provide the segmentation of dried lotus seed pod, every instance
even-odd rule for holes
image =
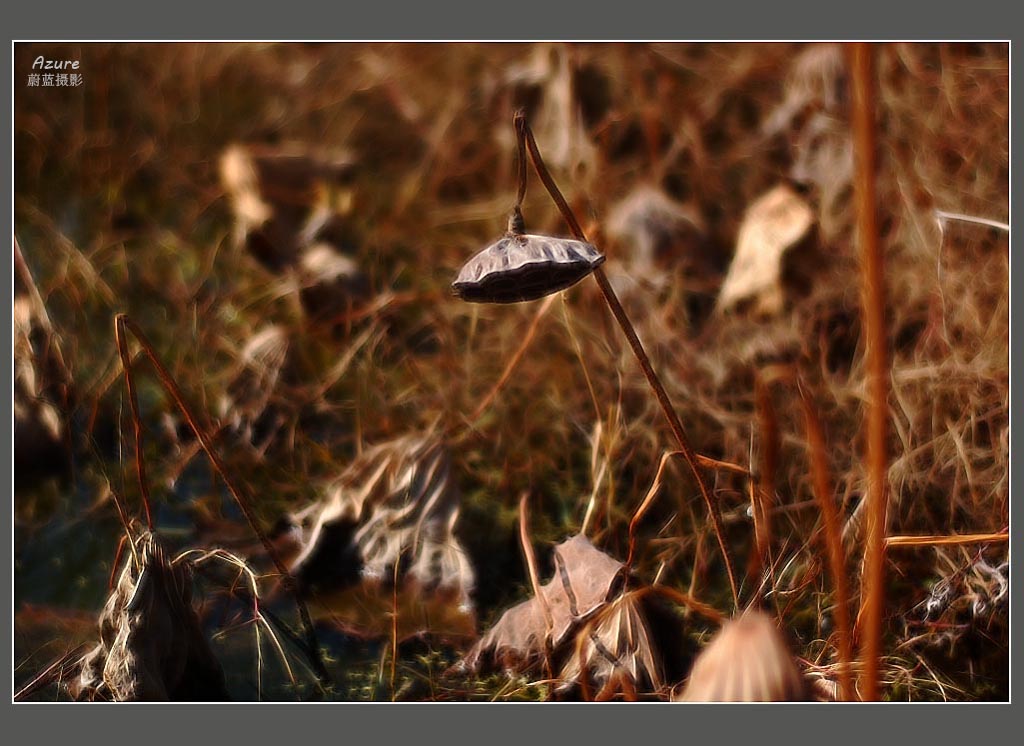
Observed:
[[[591,244],[571,239],[522,233],[521,217],[513,212],[509,232],[498,241],[472,257],[463,267],[453,285],[454,292],[462,299],[469,302],[510,303],[534,300],[568,288],[582,279],[603,263],[606,258]]]

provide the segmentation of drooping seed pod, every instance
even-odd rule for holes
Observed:
[[[780,632],[772,619],[760,612],[748,611],[738,618],[727,622],[695,661],[689,680],[685,688],[675,700],[690,702],[760,702],[805,701],[810,699],[807,685]]]
[[[505,236],[474,256],[464,265],[452,287],[455,293],[466,302],[511,303],[534,300],[565,289],[580,281],[605,261],[605,257],[591,244],[570,239],[523,233],[522,218],[517,208],[510,218],[508,231]]]

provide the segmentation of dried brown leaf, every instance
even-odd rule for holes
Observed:
[[[78,700],[148,701],[216,701],[228,699],[223,673],[203,634],[192,603],[192,573],[188,562],[171,562],[154,536],[148,532],[140,535],[126,555],[124,567],[100,617],[100,643],[80,660],[78,678],[70,686],[72,694]]]
[[[298,577],[315,584],[329,578],[354,578],[361,574],[366,580],[387,581],[393,578],[397,565],[401,579],[409,579],[427,592],[436,592],[457,598],[460,607],[471,608],[471,595],[476,577],[465,550],[454,534],[461,500],[450,474],[450,456],[442,441],[429,434],[406,436],[372,448],[346,470],[329,489],[327,499],[306,509],[308,527],[295,526],[302,548],[289,567]],[[349,567],[327,567],[332,563]]]
[[[634,691],[657,691],[664,683],[663,665],[649,625],[643,601],[646,594],[642,591],[633,591],[622,595],[612,601],[580,632],[574,652],[563,668],[560,676],[565,687],[578,682],[585,676],[588,684],[600,691],[615,683],[621,686],[624,677]]]
[[[717,301],[719,310],[727,310],[743,302],[752,301],[755,313],[768,315],[775,314],[782,310],[784,299],[782,283],[782,263],[784,254],[804,238],[814,222],[814,214],[802,197],[787,185],[779,185],[762,196],[750,206],[740,227],[735,254]]]
[[[553,578],[540,589],[552,616],[551,647],[556,649],[568,640],[571,633],[606,605],[616,586],[624,565],[594,547],[584,535],[577,534],[554,548],[555,571]],[[547,630],[541,603],[534,597],[507,610],[498,621],[472,648],[462,663],[464,667],[475,670],[496,664],[509,668],[528,668],[541,659],[545,648],[544,642]]]

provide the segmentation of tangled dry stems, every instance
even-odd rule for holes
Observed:
[[[744,466],[763,448],[755,417],[754,375],[762,376],[777,415],[780,449],[773,522],[774,596],[801,640],[823,639],[821,596],[831,591],[808,539],[817,525],[810,474],[796,380],[809,381],[821,419],[849,553],[857,555],[860,498],[864,493],[862,363],[849,214],[842,210],[844,183],[819,183],[813,194],[829,260],[814,269],[811,283],[787,298],[786,312],[770,319],[708,313],[746,206],[788,173],[796,158],[789,143],[832,139],[843,131],[819,117],[805,130],[806,113],[833,115],[836,71],[826,48],[802,59],[793,45],[738,45],[717,49],[683,45],[463,46],[329,47],[190,45],[155,65],[152,48],[97,47],[97,65],[108,71],[117,121],[146,122],[106,147],[113,129],[41,100],[16,113],[17,228],[89,414],[117,408],[116,357],[108,332],[111,313],[126,310],[147,330],[206,411],[212,412],[237,372],[244,342],[271,322],[291,328],[289,367],[269,401],[284,412],[279,433],[264,451],[233,450],[231,464],[261,486],[260,516],[267,522],[313,497],[311,485],[331,478],[365,446],[472,412],[499,378],[535,317],[533,307],[485,308],[448,303],[443,292],[460,261],[492,237],[513,197],[507,111],[531,100],[537,134],[570,199],[612,262],[623,262],[650,292],[625,300],[673,401],[701,452]],[[1005,221],[1008,151],[1005,47],[897,44],[880,49],[881,178],[892,350],[891,531],[903,534],[997,533],[1008,524],[1008,256],[1006,234],[989,226],[936,217],[936,210]],[[454,452],[452,469],[465,496],[465,543],[477,566],[494,548],[471,536],[483,526],[508,539],[483,573],[482,607],[496,609],[511,600],[523,578],[513,542],[516,495],[532,492],[535,535],[557,540],[589,518],[593,539],[624,558],[629,519],[648,487],[669,435],[630,355],[597,308],[595,288],[583,285],[565,294],[568,313],[550,313],[536,323],[530,350]],[[290,139],[346,143],[374,176],[356,175],[354,214],[360,215],[356,257],[374,287],[396,295],[340,336],[308,325],[296,296],[231,244],[231,217],[216,180],[218,154],[231,142],[263,141],[271,131],[288,132]],[[701,216],[713,269],[700,281],[662,267],[649,278],[628,265],[633,243],[600,225],[631,187],[649,182]],[[647,519],[637,571],[728,607],[702,518],[670,498]],[[888,661],[886,686],[908,696],[969,697],[975,686],[901,657]],[[742,476],[718,473],[714,488],[741,564],[752,543]],[[922,549],[889,556],[914,605],[953,570]],[[146,61],[159,96],[135,96],[125,60]],[[556,212],[534,193],[525,205],[538,229],[561,232]],[[691,502],[694,487],[681,471],[668,468],[663,489]],[[220,515],[217,492],[192,496],[201,510]],[[78,225],[55,219],[72,196],[80,206]],[[1001,671],[1006,650],[996,645],[977,654]],[[917,635],[888,626],[892,650]],[[984,562],[998,568],[1001,548],[984,549]],[[141,397],[155,410],[160,397],[142,383]],[[97,433],[103,418],[85,417]]]

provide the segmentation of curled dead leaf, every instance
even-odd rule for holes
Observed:
[[[117,582],[100,616],[100,642],[80,660],[78,677],[69,687],[73,696],[80,700],[149,701],[220,701],[228,698],[223,672],[202,631],[192,603],[192,572],[188,562],[171,562],[153,534],[147,532],[134,539],[134,546],[125,551],[125,561]]]
[[[577,534],[554,548],[555,571],[552,579],[540,589],[550,611],[552,622],[550,634],[551,647],[554,651],[567,642],[580,625],[605,606],[618,588],[624,565],[593,546],[585,536]],[[508,609],[498,621],[472,648],[461,663],[462,667],[476,671],[496,665],[508,669],[528,669],[543,657],[548,630],[541,602],[535,597]]]
[[[642,590],[625,593],[611,601],[579,633],[574,652],[561,671],[562,689],[576,683],[588,689],[592,684],[597,690],[597,698],[601,699],[604,693],[610,694],[613,687],[627,692],[656,691],[662,688],[664,680],[664,667],[654,634],[649,624],[644,601],[646,595]]]
[[[784,255],[804,238],[814,223],[814,214],[804,199],[789,186],[779,185],[756,200],[749,208],[740,227],[735,254],[717,300],[718,310],[725,311],[747,301],[753,304],[755,313],[771,316],[781,311],[784,304],[784,291],[782,285],[782,266]]]
[[[658,188],[645,184],[635,188],[612,208],[607,219],[608,236],[630,247],[629,263],[635,269],[643,269],[651,273],[655,268],[681,263],[689,265],[699,264],[706,260],[706,239],[704,223],[698,211],[675,201]]]
[[[423,592],[446,597],[465,613],[471,610],[475,575],[469,558],[455,534],[461,500],[451,475],[450,456],[443,442],[429,433],[405,436],[367,450],[330,486],[326,499],[305,509],[281,536],[299,547],[290,563],[291,572],[310,585],[342,587],[359,581],[390,582],[398,574],[399,583],[412,583]]]

